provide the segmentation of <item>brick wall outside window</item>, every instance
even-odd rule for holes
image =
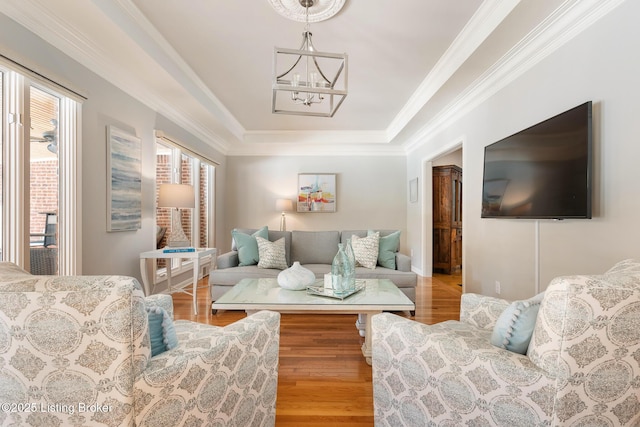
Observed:
[[[58,212],[58,159],[53,159],[55,160],[31,162],[30,205],[30,233],[43,233],[45,229],[45,225],[46,217],[45,212]],[[37,240],[42,238],[35,238],[31,240]]]
[[[207,247],[208,245],[207,232],[208,234],[207,220],[208,188],[209,190],[207,175],[207,166],[201,164],[199,177],[200,181],[200,193],[199,197],[201,202],[199,212],[200,222],[199,245],[201,247]]]

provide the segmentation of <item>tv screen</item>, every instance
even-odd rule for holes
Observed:
[[[591,218],[591,165],[592,143],[592,102],[583,104],[490,145],[485,147],[482,204],[482,218],[559,219],[576,218]]]

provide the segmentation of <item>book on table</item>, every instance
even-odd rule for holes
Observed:
[[[163,253],[183,253],[194,252],[197,250],[193,247],[168,247],[168,246],[163,249]]]

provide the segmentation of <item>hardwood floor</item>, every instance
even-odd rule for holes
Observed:
[[[360,349],[364,339],[359,336],[355,327],[356,315],[296,314],[282,314],[281,327],[276,426],[281,427],[306,426],[373,426],[372,368],[366,364]],[[461,292],[461,275],[436,275],[432,278],[419,277],[416,293],[416,311],[415,320],[427,324],[458,318]],[[219,326],[224,326],[244,317],[246,313],[238,311],[220,311],[214,316],[207,304],[205,279],[200,283],[204,286],[198,292],[198,315],[194,315],[189,294],[174,293],[174,315],[176,319],[186,319]],[[395,313],[402,316],[409,317],[409,313]]]

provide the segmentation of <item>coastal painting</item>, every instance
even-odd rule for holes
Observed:
[[[297,212],[336,212],[336,174],[298,174],[298,181]]]
[[[107,126],[107,168],[108,172],[107,183],[107,231],[128,231],[141,229],[141,140],[135,136],[113,126]]]

